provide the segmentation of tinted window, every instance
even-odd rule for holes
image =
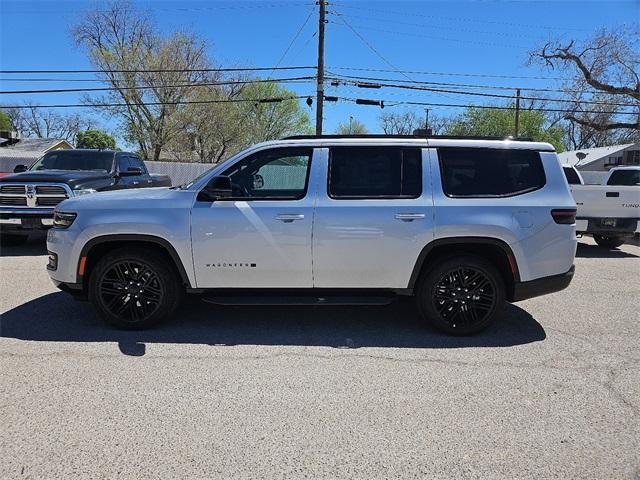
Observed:
[[[577,173],[574,169],[575,168],[567,167],[563,167],[563,170],[566,178],[569,184],[581,184],[580,179]]]
[[[465,197],[483,197],[506,196],[520,194],[535,190],[544,186],[545,182],[544,170],[538,152],[512,149],[498,149],[444,148],[439,150],[439,155],[443,189],[448,196]]]
[[[640,170],[617,170],[612,173],[607,182],[607,185],[630,186],[636,185],[640,184]]]
[[[335,147],[331,149],[329,165],[329,195],[334,198],[417,198],[422,194],[421,149],[406,149],[395,147]]]
[[[87,170],[112,171],[114,153],[101,151],[90,152],[79,150],[60,150],[58,151],[50,152],[46,154],[31,167],[31,170],[47,170],[51,169],[62,170]]]
[[[143,173],[146,173],[146,168],[143,162],[138,157],[130,156],[120,156],[118,159],[118,170],[121,172],[129,170],[131,168],[137,168],[141,169]]]
[[[258,152],[238,162],[223,173],[231,178],[234,199],[302,199],[306,193],[309,168],[313,149],[307,148],[279,148]]]

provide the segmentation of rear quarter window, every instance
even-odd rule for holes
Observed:
[[[563,171],[567,180],[569,184],[581,184],[580,179],[577,173],[573,168],[569,167],[563,167]]]
[[[538,152],[527,150],[504,149],[456,148],[440,148],[438,152],[443,190],[446,195],[452,197],[501,197],[519,195],[542,188],[546,182],[543,166]]]

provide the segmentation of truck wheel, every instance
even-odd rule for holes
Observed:
[[[503,279],[495,267],[483,258],[472,256],[461,256],[446,259],[433,266],[420,283],[417,293],[417,303],[422,316],[436,328],[453,335],[470,335],[486,328],[501,317],[505,303],[505,288]]]
[[[164,321],[174,313],[180,304],[184,292],[178,274],[162,255],[137,248],[124,248],[109,253],[99,261],[91,273],[89,280],[89,299],[103,319],[108,323],[122,329],[143,329]]]
[[[0,246],[6,247],[7,246],[16,246],[24,244],[28,239],[28,235],[20,234],[10,234],[2,233],[0,236]]]
[[[599,235],[594,235],[593,237],[598,246],[605,248],[617,248],[625,243],[625,238],[621,237],[615,237]]]

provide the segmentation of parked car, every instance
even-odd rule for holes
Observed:
[[[614,248],[618,247],[640,230],[638,225],[640,217],[640,167],[620,167],[611,169],[603,181],[604,185],[585,185],[582,177],[578,170],[570,166],[563,166],[564,171],[577,207],[576,229],[578,234],[592,235],[596,243],[603,248]]]
[[[181,187],[100,194],[66,200],[55,209],[54,228],[48,232],[49,274],[57,286],[79,298],[88,298],[106,321],[120,328],[145,328],[174,315],[185,293],[199,294],[208,302],[219,304],[276,304],[349,305],[386,303],[399,295],[415,297],[422,315],[436,327],[452,334],[469,334],[482,330],[502,316],[505,301],[514,302],[564,289],[572,279],[576,242],[574,221],[576,209],[554,149],[547,143],[450,138],[309,136],[257,144]]]
[[[53,215],[54,207],[65,199],[103,191],[136,188],[170,186],[172,181],[166,175],[150,175],[144,163],[136,154],[109,150],[75,149],[77,150],[60,150],[48,152],[31,166],[20,165],[16,167],[13,174],[0,178],[0,245],[14,245],[26,242],[29,232],[50,228],[53,224]]]

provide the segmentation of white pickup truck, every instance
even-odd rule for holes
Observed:
[[[576,228],[577,234],[586,234],[593,235],[594,239],[599,246],[607,248],[619,247],[629,238],[639,231],[640,207],[640,167],[619,167],[611,169],[602,185],[585,185],[582,176],[573,166],[562,166],[577,207]]]

